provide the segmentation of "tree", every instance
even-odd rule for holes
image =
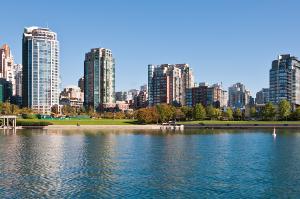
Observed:
[[[239,108],[235,109],[235,110],[233,115],[234,119],[239,121],[242,120],[242,116],[243,116],[242,112],[240,108]]]
[[[174,113],[174,119],[175,119],[179,121],[184,120],[185,119],[185,115],[180,108],[175,108]]]
[[[193,116],[195,120],[204,120],[206,117],[206,111],[202,104],[198,103],[200,104],[196,104],[193,111]]]
[[[166,122],[170,120],[174,117],[174,110],[170,105],[164,104],[158,104],[160,105],[156,105],[156,109],[159,116],[160,123],[161,122]]]
[[[256,109],[253,105],[250,109],[250,116],[253,118],[255,118],[257,115]]]
[[[224,114],[224,118],[225,117],[229,120],[233,120],[233,111],[229,106],[223,114]]]
[[[64,105],[61,109],[61,111],[63,115],[72,116],[76,115],[76,109],[73,107],[69,105]]]
[[[126,116],[124,112],[120,111],[120,112],[115,113],[115,119],[125,119]]]
[[[286,119],[290,116],[291,112],[291,105],[289,101],[285,100],[281,100],[278,107],[278,113],[281,120],[288,120]]]
[[[271,102],[269,102],[263,107],[262,112],[262,116],[264,120],[274,120],[275,116],[276,116],[276,112],[275,108]]]
[[[213,113],[213,117],[214,119],[218,119],[219,120],[222,114],[221,110],[218,108],[214,108],[213,111],[214,109]]]
[[[210,105],[206,107],[206,114],[209,119],[212,119],[214,116],[214,109],[212,105]]]
[[[182,108],[181,106],[181,111],[184,113],[185,117],[185,119],[189,120],[192,119],[193,115],[193,109],[192,108],[187,106],[183,106]]]
[[[295,108],[297,109],[292,113],[292,119],[295,120],[300,120],[300,107]]]
[[[137,119],[139,123],[144,123],[148,124],[153,123],[157,123],[159,118],[158,114],[156,110],[157,109],[153,107],[151,108],[142,108],[137,111],[136,116]]]

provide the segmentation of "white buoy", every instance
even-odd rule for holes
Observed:
[[[274,134],[272,134],[275,139],[276,137],[276,129],[274,127],[273,133]]]

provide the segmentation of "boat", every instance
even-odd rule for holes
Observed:
[[[276,129],[274,127],[273,133],[274,134],[272,134],[275,139],[276,135]]]

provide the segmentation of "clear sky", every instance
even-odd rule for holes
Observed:
[[[70,1],[56,0],[47,1],[33,0],[20,1],[16,0],[1,1],[1,9],[0,44],[6,43],[10,45],[14,56],[17,63],[21,63],[21,49],[23,28],[27,26],[35,26],[48,27],[58,33],[61,51],[61,72],[62,86],[77,84],[77,79],[83,75],[83,68],[84,54],[92,48],[102,47],[111,49],[116,60],[116,91],[137,88],[147,82],[147,64],[180,63],[188,63],[193,68],[197,82],[204,82],[213,83],[222,82],[225,88],[239,81],[243,82],[252,94],[264,87],[268,87],[268,74],[272,60],[282,53],[288,53],[300,57],[300,18],[299,14],[300,0],[294,0],[193,0],[178,1],[174,0],[93,0]]]

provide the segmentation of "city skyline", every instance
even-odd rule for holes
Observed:
[[[55,12],[50,14],[43,12],[42,5],[31,1],[25,3],[12,1],[4,3],[5,10],[1,11],[4,16],[8,16],[10,10],[14,10],[11,20],[3,21],[3,27],[0,32],[0,44],[6,43],[11,47],[16,63],[21,63],[21,41],[20,34],[24,27],[35,25],[43,27],[49,27],[60,35],[61,49],[61,66],[62,88],[67,85],[75,85],[83,72],[84,53],[89,49],[99,47],[109,48],[113,51],[116,58],[116,90],[128,90],[132,88],[138,88],[140,84],[147,82],[147,64],[187,63],[193,68],[197,82],[206,82],[213,83],[222,81],[225,89],[236,82],[243,82],[253,94],[263,88],[268,86],[268,73],[271,62],[280,54],[291,54],[299,57],[300,47],[296,45],[300,30],[296,27],[297,21],[296,8],[299,2],[290,0],[286,5],[290,5],[288,11],[282,11],[281,6],[286,7],[278,1],[241,2],[237,1],[233,4],[225,2],[203,2],[189,1],[184,4],[176,2],[162,2],[140,3],[136,1],[125,2],[98,2],[92,1],[84,3],[76,2],[68,6],[63,2],[56,1],[46,6],[50,9],[55,7]],[[102,11],[105,20],[91,18],[98,16],[97,6],[108,8]],[[280,25],[294,28],[286,34],[286,30],[276,28]],[[86,10],[90,10],[88,16],[72,14]],[[132,73],[137,74],[135,78],[128,78]],[[13,19],[15,23],[7,23]],[[96,6],[90,7],[91,2]],[[253,74],[255,78],[248,75]],[[67,73],[72,70],[72,74]]]

